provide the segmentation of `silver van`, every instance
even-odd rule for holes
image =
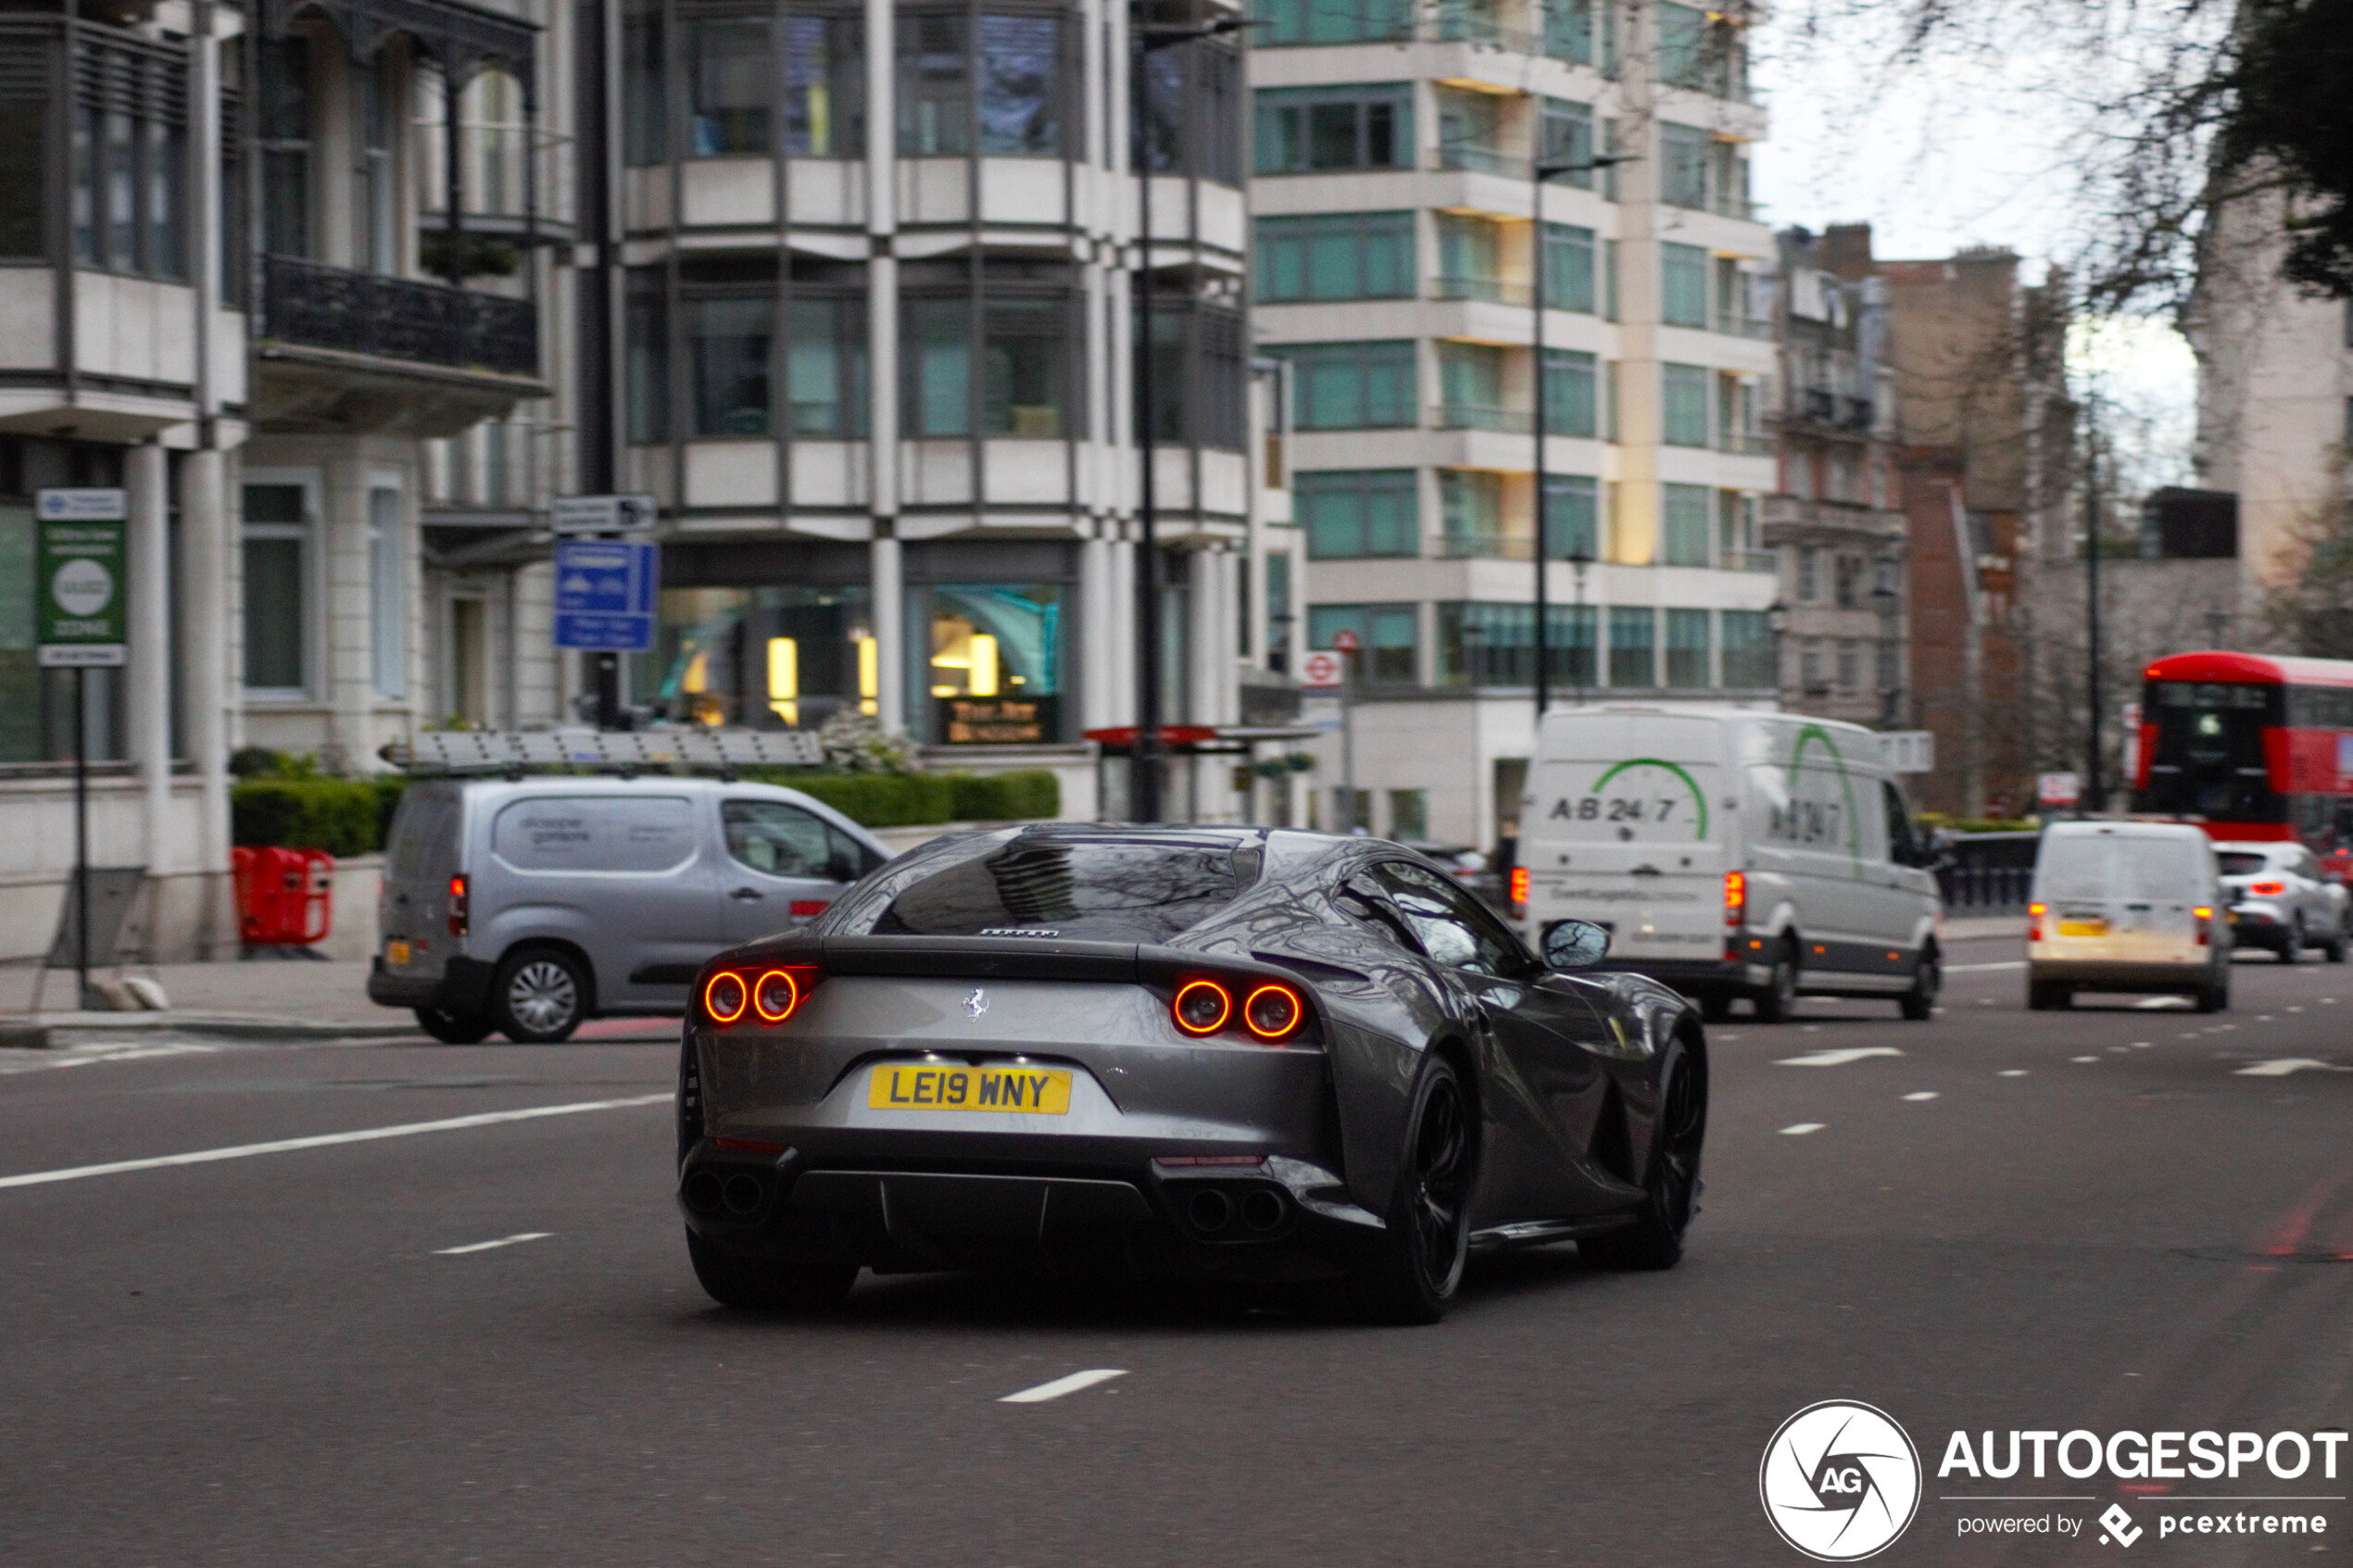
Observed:
[[[2186,993],[2200,1012],[2223,1011],[2229,1004],[2232,931],[2224,915],[2225,893],[2211,842],[2199,826],[2168,822],[2082,821],[2055,822],[2045,829],[2038,848],[2029,910],[2028,1006],[2036,1010],[2066,1009],[2078,992]]]
[[[805,922],[890,854],[869,832],[805,794],[777,786],[663,774],[629,779],[573,776],[422,780],[405,791],[388,843],[378,913],[381,940],[367,989],[376,1003],[413,1009],[425,1031],[447,1043],[475,1043],[496,1029],[517,1042],[559,1042],[597,1014],[684,1014],[695,973],[718,950]]]

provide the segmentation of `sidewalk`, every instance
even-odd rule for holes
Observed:
[[[152,978],[161,986],[170,1006],[162,1011],[82,1011],[73,1007],[75,978],[70,972],[51,971],[40,984],[41,1012],[32,1013],[36,972],[29,965],[0,970],[0,1046],[42,1050],[84,1036],[162,1034],[277,1041],[404,1036],[418,1033],[414,1018],[405,1011],[378,1007],[365,997],[368,963],[295,960],[251,961],[131,967],[120,972]],[[116,970],[94,972],[94,979],[113,977]]]

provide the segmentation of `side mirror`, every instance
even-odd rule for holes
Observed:
[[[1556,970],[1579,969],[1598,963],[1607,956],[1610,945],[1610,933],[1590,922],[1571,918],[1550,922],[1542,934],[1542,955],[1547,967]]]

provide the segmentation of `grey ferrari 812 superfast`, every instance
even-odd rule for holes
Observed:
[[[1470,1252],[1574,1239],[1589,1261],[1610,1267],[1665,1269],[1679,1261],[1698,1195],[1709,1080],[1698,1010],[1654,981],[1604,970],[1607,932],[1578,920],[1544,931],[1540,958],[1441,867],[1394,842],[1266,828],[1043,824],[946,836],[885,864],[802,927],[725,951],[699,972],[686,1028],[677,1102],[678,1189],[693,1266],[711,1297],[731,1307],[804,1308],[841,1298],[863,1266],[884,1273],[962,1269],[1086,1272],[1285,1285],[1328,1281],[1360,1311],[1388,1322],[1435,1322],[1458,1290]]]

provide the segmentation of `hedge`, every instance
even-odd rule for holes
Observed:
[[[1058,777],[1049,770],[1034,769],[998,773],[835,774],[778,770],[749,770],[747,775],[802,791],[869,828],[967,822],[1026,821],[1055,818],[1060,808]],[[232,789],[233,841],[239,846],[319,848],[343,859],[381,850],[388,837],[393,814],[409,779],[389,773],[366,780],[311,777],[244,779]]]
[[[233,840],[237,846],[318,848],[343,859],[381,849],[407,779],[399,774],[363,780],[327,778],[259,778],[242,781],[231,790]]]

